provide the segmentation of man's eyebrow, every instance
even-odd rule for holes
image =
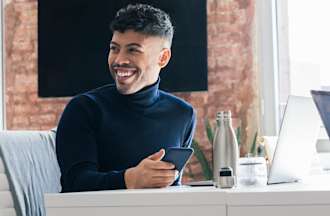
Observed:
[[[129,43],[131,44],[127,44],[126,47],[135,46],[143,48],[142,47],[140,44],[136,43]]]
[[[126,47],[129,47],[134,46],[142,48],[142,46],[140,44],[136,43],[129,43],[131,44],[127,44]],[[117,43],[113,41],[111,41],[110,44],[115,45],[120,47],[121,46]]]
[[[118,43],[111,41],[110,44],[113,45],[120,46]]]

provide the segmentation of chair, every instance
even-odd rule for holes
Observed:
[[[7,173],[4,166],[2,159],[0,155],[0,201],[1,199],[0,206],[0,215],[3,216],[17,216],[16,211],[14,207],[13,197],[12,190],[10,189],[8,180]]]
[[[0,131],[0,216],[12,216],[21,215],[25,216],[36,215],[45,215],[45,211],[43,198],[43,194],[48,192],[53,193],[60,192],[60,170],[57,161],[55,151],[55,139],[56,131]]]

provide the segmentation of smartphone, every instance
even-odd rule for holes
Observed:
[[[165,155],[162,160],[163,161],[169,162],[175,165],[175,169],[181,172],[184,167],[189,160],[192,155],[194,151],[192,148],[186,148],[174,147],[170,147],[165,150]]]

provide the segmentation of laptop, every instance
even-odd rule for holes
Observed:
[[[281,127],[269,173],[267,183],[270,184],[282,183],[299,181],[310,172],[312,161],[312,157],[316,147],[316,141],[319,133],[321,122],[317,109],[312,98],[297,96],[289,96],[281,126]]]
[[[311,94],[316,105],[322,120],[325,128],[330,139],[330,92],[328,91],[319,91],[313,90],[312,89]]]

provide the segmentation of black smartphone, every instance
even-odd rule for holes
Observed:
[[[192,155],[194,151],[192,148],[186,148],[174,147],[170,147],[165,150],[165,155],[162,160],[163,161],[169,162],[175,165],[175,169],[181,172],[181,171],[189,160]]]

